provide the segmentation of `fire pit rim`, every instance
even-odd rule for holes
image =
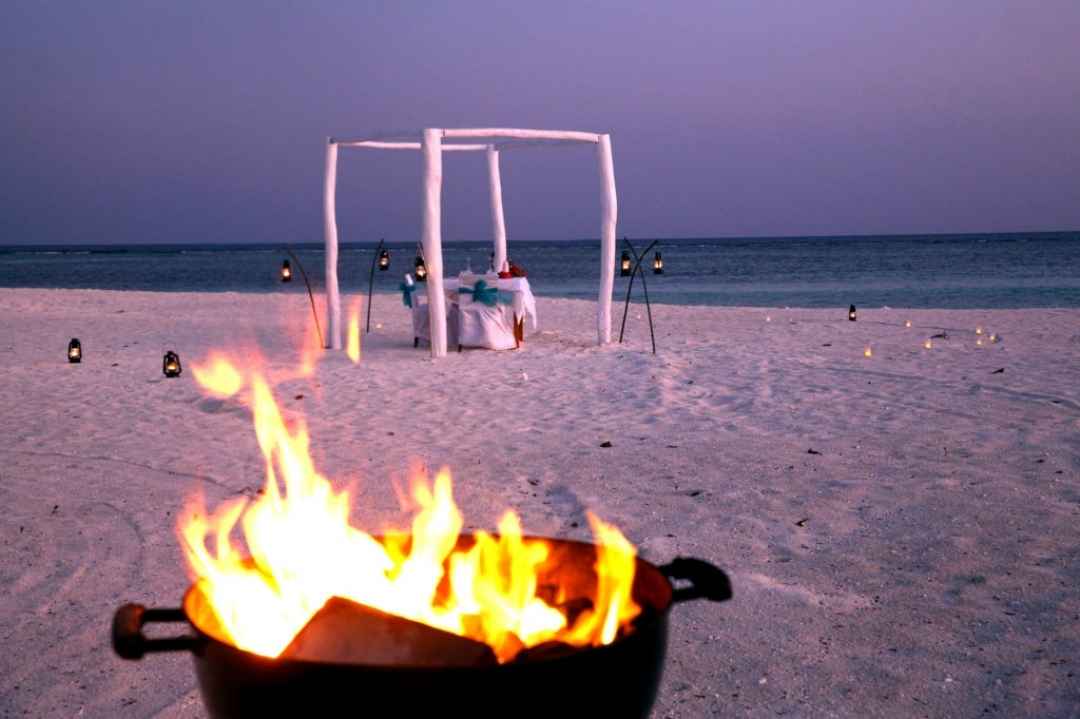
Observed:
[[[140,659],[147,653],[170,651],[188,651],[201,656],[211,643],[231,653],[242,655],[246,660],[275,667],[281,671],[319,667],[362,668],[369,671],[389,671],[422,674],[432,672],[473,672],[472,668],[373,664],[353,664],[307,659],[267,657],[240,648],[195,623],[189,611],[192,602],[202,601],[197,581],[186,589],[180,608],[148,608],[138,604],[124,604],[115,613],[112,631],[113,646],[116,653],[124,659]],[[662,597],[650,596],[643,608],[642,616],[635,620],[631,632],[621,633],[610,644],[576,647],[571,654],[529,661],[528,666],[564,660],[570,657],[599,657],[604,651],[614,651],[640,633],[642,627],[659,622],[675,604],[701,598],[724,602],[732,597],[730,580],[722,570],[707,561],[695,558],[679,557],[664,565],[655,565],[635,554],[634,594],[637,598],[645,581],[660,582]],[[194,635],[148,639],[141,631],[146,623],[175,623],[184,622],[194,631]],[[596,552],[597,544],[585,541],[527,535],[523,539],[544,541],[580,553]],[[496,671],[523,665],[511,661],[488,668]],[[462,534],[458,544],[472,542],[474,534]],[[675,587],[675,580],[686,580],[691,584],[686,587]]]

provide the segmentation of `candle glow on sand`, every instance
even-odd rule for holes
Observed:
[[[933,345],[932,340],[928,338],[924,342],[923,347],[928,350],[932,349]]]

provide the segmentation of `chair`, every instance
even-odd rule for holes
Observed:
[[[411,275],[406,274],[405,281],[401,286],[403,303],[410,311],[414,337],[414,348],[418,347],[421,340],[431,343],[429,307],[426,294],[420,292],[422,286],[413,282]],[[449,346],[457,343],[457,318],[453,308],[447,306],[447,340]]]
[[[476,347],[497,350],[516,349],[519,345],[515,332],[515,323],[512,309],[497,303],[489,305],[477,298],[481,292],[492,292],[493,288],[486,288],[479,281],[474,289],[460,289],[458,301],[454,306],[456,322],[458,352],[465,347]]]

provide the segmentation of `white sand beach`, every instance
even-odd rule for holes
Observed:
[[[594,302],[539,298],[540,328],[519,352],[468,351],[433,362],[426,348],[413,349],[408,316],[397,295],[378,295],[359,365],[338,351],[323,354],[312,378],[283,381],[274,390],[285,411],[308,421],[316,463],[334,481],[356,483],[355,521],[373,531],[404,522],[392,484],[405,481],[413,464],[450,468],[468,526],[492,529],[504,508],[515,508],[532,534],[587,539],[586,508],[617,525],[650,561],[661,563],[680,555],[704,558],[728,570],[736,596],[728,603],[695,602],[674,607],[665,673],[654,716],[1076,717],[1080,706],[1080,310],[913,310],[860,308],[858,322],[847,322],[845,309],[653,307],[659,352],[651,355],[643,305],[632,305],[625,344],[596,347]],[[117,659],[108,642],[113,611],[124,602],[177,607],[189,580],[176,534],[176,517],[187,497],[200,486],[210,503],[258,491],[265,473],[248,410],[237,401],[209,398],[192,380],[190,366],[213,350],[258,344],[273,370],[287,371],[297,360],[293,327],[311,318],[306,296],[0,289],[0,603],[0,716],[203,717],[190,656],[169,653],[134,662]],[[186,372],[173,381],[160,373],[163,352],[178,351]],[[65,362],[69,338],[81,339],[85,359],[77,366]],[[985,329],[984,346],[976,346],[975,326]]]

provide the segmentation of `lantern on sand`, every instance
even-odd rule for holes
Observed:
[[[82,358],[81,343],[77,338],[72,338],[69,343],[67,353],[69,363],[80,363]]]
[[[856,321],[857,318],[856,313],[856,307],[852,304],[849,308],[848,313],[848,317],[849,321]]]
[[[173,351],[169,351],[165,353],[163,360],[163,373],[166,377],[171,378],[180,376],[182,369],[179,356]]]

